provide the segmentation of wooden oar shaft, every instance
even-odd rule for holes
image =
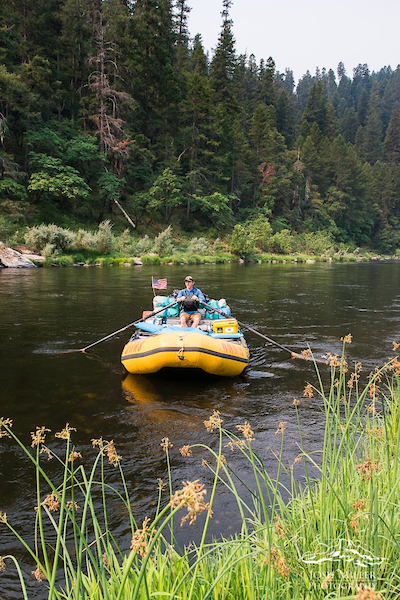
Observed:
[[[85,347],[76,351],[84,352],[88,349],[102,342],[107,340],[131,327],[135,325],[143,320],[143,317],[133,322],[94,342]],[[173,306],[177,301],[175,301],[154,311],[145,318],[149,318]]]
[[[273,345],[278,347],[283,350],[291,354],[291,358],[297,358],[310,361],[310,360],[327,365],[326,361],[314,358],[312,359],[295,352],[258,331],[249,325],[242,322],[236,319],[238,324],[243,328],[251,332]],[[204,302],[202,304],[211,310],[219,314],[228,319],[232,317],[221,311]]]

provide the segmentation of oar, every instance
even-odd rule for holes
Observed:
[[[271,344],[278,347],[283,350],[290,353],[292,359],[296,358],[306,360],[311,360],[311,359],[307,357],[293,351],[287,347],[280,344],[274,340],[263,334],[247,324],[243,323],[236,319],[238,324],[244,329],[250,331],[261,338],[265,340]],[[219,314],[228,319],[232,318],[232,317],[208,304],[204,302],[200,303],[213,311]],[[316,362],[323,364],[328,364],[324,360],[313,358],[312,360]]]
[[[78,352],[85,352],[90,348],[102,342],[107,340],[133,326],[142,321],[143,321],[143,317],[135,321],[104,337],[94,342],[83,348],[76,350],[71,350]],[[156,315],[161,312],[171,307],[177,303],[176,299],[175,301],[156,310],[149,314],[146,319]],[[70,352],[72,351],[67,351]]]

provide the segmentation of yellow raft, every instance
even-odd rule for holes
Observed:
[[[138,330],[127,343],[122,352],[121,361],[127,371],[133,374],[150,374],[155,373],[165,368],[180,369],[198,369],[210,374],[220,376],[236,376],[242,373],[249,361],[249,351],[244,337],[238,326],[237,320],[232,318],[226,319],[203,318],[198,328],[188,327],[184,328],[180,327],[178,318],[165,317],[145,319],[136,325]]]

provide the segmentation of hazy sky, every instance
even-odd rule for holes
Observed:
[[[351,78],[353,69],[360,63],[367,63],[371,71],[376,71],[385,66],[391,66],[394,70],[400,62],[400,2],[396,0],[336,0],[328,3],[320,0],[234,0],[229,14],[233,24],[237,53],[254,54],[258,63],[263,58],[273,57],[278,71],[283,72],[287,66],[292,69],[296,80],[308,70],[314,75],[316,67],[336,70],[340,60],[344,63],[347,73]],[[191,38],[197,33],[201,34],[205,49],[211,52],[216,46],[222,23],[222,0],[187,0],[191,10],[188,23]]]

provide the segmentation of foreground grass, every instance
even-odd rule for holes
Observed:
[[[216,435],[212,448],[201,443],[181,448],[182,456],[201,457],[214,475],[212,488],[207,493],[201,481],[185,482],[181,490],[172,490],[171,476],[166,488],[160,483],[158,506],[155,516],[138,525],[132,513],[119,457],[112,442],[94,440],[100,451],[90,471],[78,466],[80,455],[71,445],[72,429],[68,426],[56,436],[66,440],[65,460],[58,458],[63,476],[61,485],[56,485],[45,472],[40,454],[53,452],[45,445],[46,430],[40,427],[33,435],[34,455],[14,436],[10,420],[1,419],[1,435],[13,438],[37,469],[36,548],[31,548],[20,538],[36,567],[34,574],[48,588],[48,599],[86,600],[185,599],[282,599],[357,598],[361,600],[397,599],[400,594],[400,391],[399,383],[400,363],[395,359],[371,374],[365,386],[360,385],[361,365],[349,374],[344,356],[329,356],[332,384],[325,392],[317,371],[317,386],[307,385],[304,391],[308,396],[319,394],[325,413],[325,433],[320,452],[309,454],[303,444],[301,429],[301,402],[294,400],[299,426],[299,454],[292,466],[284,466],[285,422],[279,425],[277,433],[281,440],[277,477],[272,479],[253,449],[254,434],[249,423],[238,426],[235,433],[225,430],[219,412],[214,412],[204,425]],[[230,539],[206,543],[206,534],[218,486],[226,488],[236,500],[240,532]],[[117,494],[125,508],[132,535],[130,549],[121,548],[109,528],[108,505],[110,494]],[[178,522],[177,513],[182,520],[193,523],[202,512],[205,520],[201,542],[180,552],[169,541]],[[241,475],[233,471],[223,454],[227,446],[247,458],[246,481],[250,470],[253,474],[253,482],[244,495]],[[123,494],[107,485],[104,475],[104,463],[108,460],[120,470]],[[28,598],[21,568],[14,557],[3,556],[1,565],[14,564],[20,574],[22,597]],[[297,463],[303,464],[304,480],[300,487],[294,476]],[[162,442],[170,474],[170,441],[165,438]],[[18,536],[10,520],[2,513],[0,520]],[[290,483],[286,489],[280,483],[284,472]],[[102,499],[102,510],[96,510],[94,497]],[[50,526],[53,530],[52,544],[48,544]],[[50,491],[44,498],[43,485]]]

